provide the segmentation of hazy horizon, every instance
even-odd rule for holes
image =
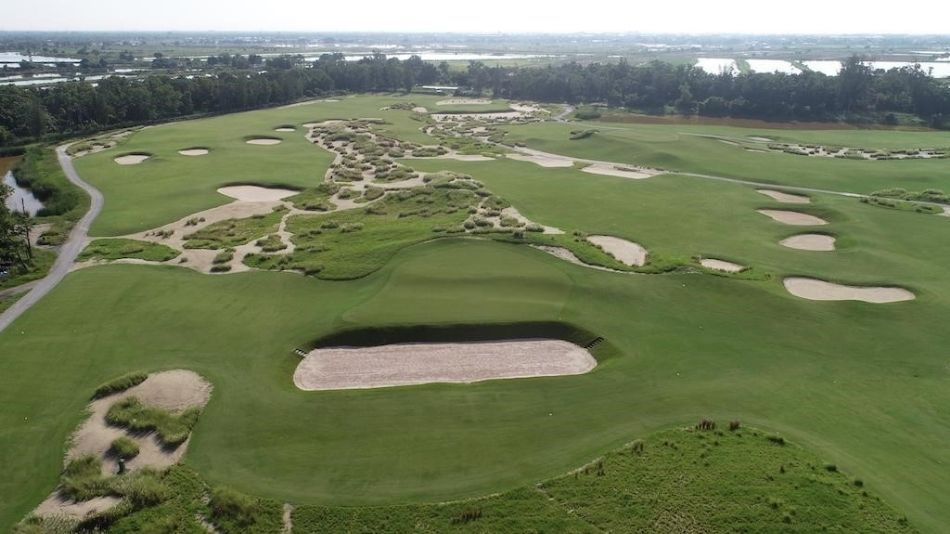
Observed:
[[[407,0],[401,3],[372,1],[353,6],[346,4],[319,5],[304,0],[280,0],[263,4],[259,2],[211,0],[203,2],[168,0],[158,4],[161,9],[136,9],[126,0],[104,0],[97,2],[94,9],[76,9],[74,3],[63,0],[36,0],[4,7],[0,31],[30,31],[257,32],[482,33],[590,33],[804,35],[890,34],[948,35],[946,23],[950,14],[950,3],[924,0],[916,3],[912,12],[889,13],[856,1],[828,2],[801,0],[792,8],[775,9],[773,5],[745,0],[713,3],[686,0],[671,7],[667,4],[641,5],[619,5],[603,0],[590,0],[573,9],[538,7],[494,0],[463,5],[427,0]]]

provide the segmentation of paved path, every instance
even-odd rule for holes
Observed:
[[[90,209],[74,226],[64,244],[60,247],[58,256],[46,277],[36,282],[32,289],[9,308],[0,315],[0,333],[4,330],[16,319],[53,289],[68,273],[75,260],[85,245],[90,224],[101,211],[103,203],[103,198],[100,192],[82,180],[74,169],[71,157],[66,154],[66,144],[56,149],[58,160],[68,180],[84,190],[89,194],[91,200]]]

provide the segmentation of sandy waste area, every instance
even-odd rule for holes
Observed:
[[[385,345],[372,347],[344,347],[316,349],[308,354],[297,367],[293,379],[296,386],[306,391],[373,388],[438,383],[469,383],[488,380],[583,374],[593,370],[597,363],[589,351],[566,341],[547,339],[525,339],[502,341],[449,343],[414,343]]]
[[[185,156],[201,156],[209,154],[209,149],[200,148],[193,148],[189,149],[185,149],[178,151],[179,154]]]
[[[175,448],[165,447],[154,434],[129,433],[125,429],[108,425],[104,417],[112,405],[128,397],[135,397],[145,405],[177,413],[193,407],[203,407],[210,398],[212,386],[200,376],[189,370],[172,370],[149,375],[145,381],[127,390],[93,401],[88,408],[90,415],[79,427],[73,435],[66,456],[66,461],[89,455],[97,456],[102,462],[102,471],[104,476],[117,474],[118,465],[116,459],[109,452],[113,440],[124,436],[134,441],[140,448],[139,454],[125,463],[128,471],[146,468],[164,469],[180,461],[187,449],[190,438]],[[65,516],[79,518],[106,510],[121,501],[115,497],[103,497],[76,503],[55,491],[34,510],[34,514],[42,516]]]

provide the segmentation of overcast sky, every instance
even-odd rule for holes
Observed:
[[[760,0],[687,0],[636,2],[629,0],[594,0],[531,2],[512,0],[453,1],[413,0],[254,0],[94,0],[88,3],[71,0],[4,0],[0,12],[0,30],[198,30],[237,31],[373,31],[412,32],[586,32],[709,33],[925,33],[950,34],[950,0],[925,0],[892,4],[881,10],[876,2],[845,0],[800,0],[789,2],[768,2]]]

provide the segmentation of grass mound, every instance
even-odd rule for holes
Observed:
[[[191,408],[178,415],[159,409],[146,406],[134,397],[128,397],[111,406],[106,415],[106,421],[111,425],[124,427],[134,432],[147,432],[154,431],[165,445],[176,447],[186,440],[200,413],[200,408]]]
[[[131,459],[137,456],[140,452],[139,447],[135,442],[127,437],[123,436],[112,441],[109,452],[116,457],[125,460]]]
[[[165,245],[130,239],[97,239],[86,247],[79,257],[80,261],[91,260],[115,260],[125,258],[137,259],[160,262],[167,261],[177,257],[181,254]]]
[[[211,224],[202,229],[185,236],[185,248],[194,249],[220,249],[238,246],[263,237],[276,231],[279,223],[286,209],[280,207],[268,214],[255,216],[243,219],[229,219]]]
[[[97,399],[123,391],[141,383],[147,379],[148,374],[143,372],[137,372],[124,375],[99,386],[95,391],[92,398]]]

